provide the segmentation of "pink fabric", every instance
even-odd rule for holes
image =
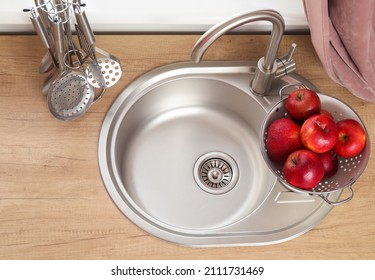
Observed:
[[[371,102],[375,102],[375,1],[371,0],[304,0],[305,11],[311,32],[311,38],[315,49],[327,73],[333,80],[347,88],[349,91],[358,97]]]

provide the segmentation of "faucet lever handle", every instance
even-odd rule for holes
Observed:
[[[292,43],[291,48],[290,48],[288,53],[283,57],[280,59],[285,59],[286,62],[287,60],[287,62],[291,60],[292,60],[294,54],[297,47],[297,44],[296,43]]]
[[[297,47],[297,45],[296,43],[292,43],[291,47],[286,55],[278,59],[277,60],[277,70],[275,74],[275,78],[280,78],[296,70],[296,64],[293,58],[293,56]]]

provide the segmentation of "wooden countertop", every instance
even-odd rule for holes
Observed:
[[[189,248],[162,241],[141,230],[120,213],[108,195],[102,182],[97,161],[97,146],[100,127],[107,111],[122,89],[137,77],[156,67],[175,62],[189,60],[191,50],[199,35],[118,35],[97,37],[97,46],[119,57],[125,66],[122,80],[107,92],[101,101],[93,105],[83,118],[72,122],[59,121],[49,113],[46,98],[40,92],[45,76],[38,73],[39,63],[45,52],[39,39],[35,36],[0,36],[0,73],[0,259],[375,259],[375,164],[373,154],[366,170],[354,185],[355,195],[352,201],[336,208],[316,227],[302,236],[281,244],[259,247]],[[371,140],[375,138],[375,105],[358,99],[343,88],[331,81],[325,73],[312,47],[309,36],[284,36],[280,50],[283,55],[293,41],[299,45],[295,56],[297,72],[312,82],[321,90],[350,104],[362,117],[368,129]],[[262,56],[268,41],[268,36],[231,35],[223,37],[211,47],[205,56],[205,60],[256,60]],[[371,141],[372,150],[375,144]]]

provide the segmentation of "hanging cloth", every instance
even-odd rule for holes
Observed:
[[[375,102],[375,1],[371,0],[303,0],[306,15],[310,29],[312,43],[327,74],[336,82],[345,87],[354,95],[364,100],[371,102]]]

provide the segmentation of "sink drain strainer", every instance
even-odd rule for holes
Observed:
[[[211,152],[201,156],[196,162],[194,168],[194,177],[198,185],[205,191],[214,194],[220,194],[225,193],[232,189],[236,184],[238,180],[238,168],[236,162],[228,155],[224,153],[220,152]]]

